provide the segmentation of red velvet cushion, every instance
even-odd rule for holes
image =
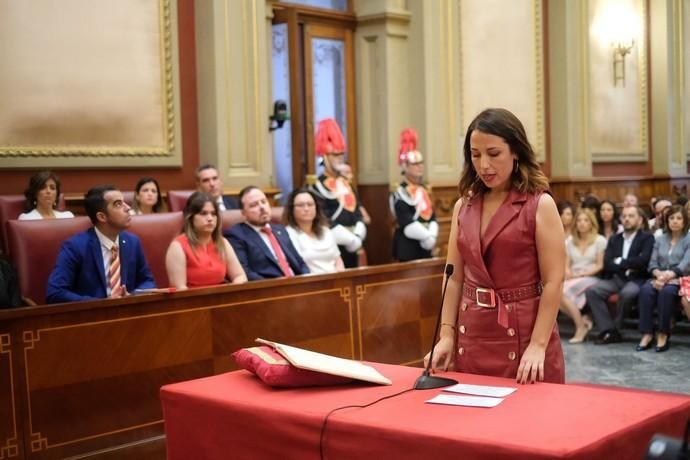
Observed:
[[[334,385],[348,383],[353,379],[298,368],[293,366],[278,353],[270,347],[266,346],[240,349],[232,354],[236,362],[245,369],[256,374],[266,384],[277,387],[294,387]]]

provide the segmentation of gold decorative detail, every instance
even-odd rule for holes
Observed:
[[[6,444],[0,450],[0,459],[17,457],[18,455],[17,428],[14,383],[14,378],[12,366],[11,341],[11,337],[10,334],[0,334],[0,354],[7,354],[9,372],[8,376],[10,391],[10,398],[12,409],[13,436],[6,439]]]
[[[358,302],[363,299],[366,293],[367,287],[367,285],[357,285],[356,287],[356,291],[357,299],[356,297],[357,302]]]
[[[11,339],[10,334],[0,334],[0,353],[9,353],[9,348],[11,344]]]
[[[544,84],[544,64],[543,55],[544,51],[543,40],[543,29],[542,0],[533,0],[533,11],[535,24],[534,28],[535,62],[535,87],[536,105],[535,122],[536,132],[534,132],[538,161],[545,161],[546,146],[545,145],[545,122],[544,95],[545,91]]]
[[[350,287],[345,287],[340,290],[340,295],[342,299],[346,302],[349,302],[351,299],[351,291]]]
[[[40,341],[40,331],[25,330],[23,333],[23,340],[25,345],[28,344],[28,346],[25,346],[25,350],[33,349],[36,342]]]
[[[0,459],[18,457],[19,452],[16,434],[15,435],[15,436],[7,439],[6,445],[0,449]]]
[[[48,442],[47,438],[43,437],[40,432],[36,433],[31,433],[31,439],[30,444],[32,452],[36,452],[48,448]]]
[[[170,0],[159,0],[159,20],[161,39],[161,69],[162,86],[164,91],[162,108],[164,147],[146,147],[86,146],[56,145],[28,146],[0,146],[0,158],[50,157],[55,158],[92,157],[171,157],[175,147],[175,101],[172,49],[171,12]]]

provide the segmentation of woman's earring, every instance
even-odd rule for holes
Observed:
[[[518,173],[519,169],[519,161],[517,160],[516,159],[514,165],[514,169],[513,173],[516,174]]]

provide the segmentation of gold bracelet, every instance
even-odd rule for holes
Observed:
[[[456,326],[450,323],[442,322],[441,327],[446,326],[450,327],[451,329],[455,331],[456,330]]]

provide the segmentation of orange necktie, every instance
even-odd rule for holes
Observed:
[[[120,263],[118,247],[113,244],[111,251],[111,259],[109,268],[108,273],[108,279],[111,295],[112,296],[119,291],[121,283],[120,270]]]
[[[292,271],[281,247],[270,226],[267,225],[261,228],[261,232],[267,235],[277,259],[280,267],[286,278],[292,276]]]

